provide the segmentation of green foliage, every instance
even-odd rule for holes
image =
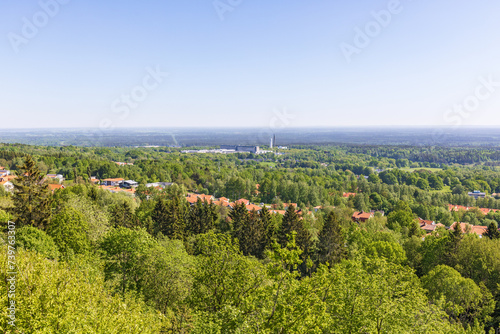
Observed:
[[[49,259],[58,259],[59,255],[58,247],[52,238],[43,231],[31,226],[24,226],[16,231],[16,242],[17,246],[23,248],[27,250],[31,250],[35,251]]]
[[[101,207],[87,197],[79,196],[70,193],[65,201],[65,205],[74,209],[81,213],[84,216],[88,226],[87,234],[89,239],[93,246],[97,245],[99,240],[107,233],[110,228],[110,225],[107,212]]]
[[[156,242],[144,229],[134,230],[121,227],[108,232],[101,242],[100,247],[103,253],[103,259],[105,263],[104,270],[105,277],[123,296],[128,291],[140,291],[141,288],[142,278],[139,274],[144,256],[156,245]]]
[[[90,242],[88,235],[89,226],[82,213],[70,207],[65,207],[53,217],[51,224],[47,230],[47,234],[52,237],[58,248],[62,256],[68,258],[78,254],[86,254],[90,249]]]
[[[209,233],[197,236],[196,251],[198,255],[196,259],[196,265],[193,269],[193,289],[189,299],[189,304],[195,311],[198,316],[198,321],[202,323],[201,327],[208,332],[233,333],[241,332],[239,328],[247,326],[248,316],[246,316],[253,308],[259,297],[258,293],[266,279],[265,271],[262,265],[257,261],[244,256],[240,253],[237,244],[233,243],[228,235]]]
[[[7,224],[10,219],[11,219],[11,215],[5,211],[1,209],[0,210],[0,223],[3,224]]]
[[[448,333],[454,332],[449,324],[443,321],[444,314],[436,307],[429,305],[417,278],[408,268],[377,259],[369,262],[364,265],[359,261],[346,261],[335,267],[328,276],[329,282],[325,300],[330,317],[327,332],[332,333],[357,333],[361,332],[376,333]]]
[[[382,258],[389,262],[401,265],[406,263],[407,259],[406,254],[403,248],[400,244],[394,242],[380,241],[376,241],[366,247],[365,251],[366,255],[370,258]]]
[[[387,226],[392,229],[399,232],[404,232],[402,233],[407,234],[418,224],[415,220],[411,211],[403,210],[398,210],[390,213],[387,218]]]
[[[483,238],[439,227],[424,238],[416,217],[432,220],[449,226],[456,221],[493,226],[500,221],[500,213],[490,212],[487,216],[477,209],[449,213],[448,204],[500,209],[500,200],[491,198],[475,199],[463,192],[476,189],[500,193],[500,180],[496,163],[500,158],[499,150],[477,148],[401,147],[360,145],[295,147],[281,155],[262,154],[257,162],[248,154],[222,155],[185,155],[176,148],[124,148],[36,147],[0,144],[0,165],[9,166],[19,175],[24,173],[14,167],[23,162],[25,153],[33,154],[43,172],[60,173],[71,179],[80,176],[78,184],[66,181],[66,188],[49,195],[36,182],[14,195],[0,193],[0,210],[21,214],[21,194],[39,192],[37,204],[54,199],[48,210],[33,213],[35,225],[47,230],[25,227],[17,229],[18,247],[37,250],[36,265],[26,265],[38,275],[48,275],[49,269],[56,272],[54,284],[50,277],[26,278],[26,307],[38,313],[29,321],[28,312],[22,314],[26,326],[21,329],[31,333],[44,326],[46,332],[256,333],[482,333],[490,327],[498,327],[500,320],[500,240],[487,236],[496,234],[492,226]],[[285,215],[272,214],[264,207],[260,213],[247,211],[244,205],[227,208],[200,201],[190,206],[184,198],[187,190],[236,200],[244,196],[254,203],[274,203],[283,210],[283,202],[299,203],[301,211],[289,204]],[[135,197],[107,191],[86,183],[90,175],[100,178],[120,177],[141,182]],[[353,210],[385,210],[386,217],[379,214],[365,222],[352,223],[351,216]],[[163,190],[145,187],[144,182],[175,182]],[[76,285],[58,278],[59,271],[64,271]],[[56,258],[60,248],[62,262],[39,260],[43,257]],[[423,276],[430,291],[422,289],[416,275]],[[489,163],[464,166],[455,164],[474,160]],[[112,161],[129,161],[135,165],[118,166]],[[444,267],[451,271],[441,279],[439,275]],[[48,292],[39,291],[39,284],[47,284]],[[343,192],[356,192],[355,196],[344,198]],[[139,315],[150,322],[136,322]],[[76,309],[73,316],[65,306]],[[492,306],[493,296],[497,303],[495,310]]]
[[[460,320],[461,324],[473,324],[476,319],[483,323],[489,320],[489,314],[493,311],[495,304],[492,294],[484,287],[482,289],[474,283],[472,279],[462,277],[459,272],[445,265],[438,265],[425,276],[422,279],[423,286],[427,289],[430,300],[436,303],[440,302],[441,298],[444,298],[444,308],[449,315],[456,320]]]
[[[15,293],[16,316],[15,327],[8,325],[5,310],[0,316],[0,327],[3,333],[132,333],[148,333],[155,334],[170,325],[166,317],[153,310],[132,295],[126,295],[122,298],[117,296],[112,296],[110,292],[105,289],[102,277],[96,276],[88,271],[76,270],[66,263],[48,260],[41,254],[28,251],[21,251],[15,255],[18,271]],[[0,280],[4,282],[11,276],[7,274],[7,247],[3,246],[0,250],[2,261],[0,269]],[[0,301],[2,305],[7,305],[7,284],[0,284]]]
[[[161,238],[158,245],[146,250],[141,261],[137,264],[139,267],[138,271],[141,276],[141,290],[148,304],[152,305],[164,314],[168,314],[170,310],[178,310],[189,295],[191,291],[193,278],[191,274],[194,266],[194,259],[187,254],[181,241],[165,238]]]

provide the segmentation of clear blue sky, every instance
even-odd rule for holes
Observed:
[[[29,0],[1,0],[0,5],[0,104],[0,128],[53,127],[97,127],[104,124],[120,127],[197,126],[277,126],[464,125],[500,125],[500,86],[481,87],[480,77],[500,81],[500,3],[496,0],[472,1],[443,1],[403,0],[395,7],[390,1],[370,0],[345,1],[249,0],[219,0],[219,13],[212,0],[144,1],[122,1],[72,0],[56,9],[50,5],[53,17],[44,13],[40,2]],[[340,47],[349,44],[355,47],[356,26],[365,31],[366,26],[373,28],[368,46],[362,45],[348,62]],[[388,24],[377,26],[371,12],[390,9],[394,11]],[[157,68],[169,74],[158,84],[149,76],[148,70]],[[134,108],[127,107],[122,98],[135,90],[137,100],[132,100]],[[454,105],[468,103],[469,111],[450,110]],[[283,121],[276,115],[276,110],[293,115]],[[149,89],[145,97],[140,95],[144,79]],[[32,24],[41,25],[35,33],[26,27]],[[481,100],[474,97],[478,88]]]

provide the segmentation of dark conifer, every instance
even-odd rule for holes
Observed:
[[[340,262],[340,260],[344,258],[346,254],[345,239],[339,220],[336,214],[333,211],[329,213],[324,222],[323,228],[318,236],[319,242],[318,248],[319,254],[319,263],[325,263],[327,262],[331,265]]]
[[[52,197],[48,188],[48,184],[44,182],[45,178],[41,173],[32,157],[28,155],[25,160],[24,165],[19,167],[21,173],[18,178],[13,179],[14,188],[13,203],[13,207],[10,211],[13,215],[18,227],[28,225],[43,229],[47,227],[50,222],[51,214]]]
[[[283,217],[279,235],[278,237],[278,241],[282,248],[287,246],[288,240],[288,235],[290,235],[292,231],[296,231],[298,233],[300,228],[299,217],[293,205],[290,205],[287,209]]]
[[[177,196],[174,196],[171,200],[159,199],[155,206],[152,216],[154,227],[154,233],[157,234],[161,232],[164,235],[172,239],[184,240],[186,236],[186,221],[187,209],[185,201]]]
[[[270,213],[268,209],[264,206],[261,210],[259,215],[262,222],[263,228],[265,232],[265,235],[262,241],[263,245],[262,246],[263,250],[268,249],[270,249],[272,244],[275,239],[276,241],[276,228],[274,224],[273,218]]]
[[[500,231],[499,233],[497,226],[494,224],[496,223],[491,222],[488,227],[487,231],[483,235],[491,239],[500,239]]]
[[[245,237],[244,235],[245,231],[245,227],[248,223],[249,216],[246,207],[244,203],[236,203],[229,214],[229,216],[232,221],[232,237],[238,239],[241,244]]]
[[[123,227],[132,228],[138,226],[138,220],[133,211],[132,207],[128,201],[124,201],[120,204],[117,204],[111,207],[111,217],[110,222],[112,226],[117,227]]]

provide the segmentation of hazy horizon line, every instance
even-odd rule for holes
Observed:
[[[127,127],[127,126],[104,129],[97,127],[28,127],[30,128],[22,127],[0,128],[0,131],[19,130],[83,130],[104,131],[102,132],[117,130],[132,129],[141,130],[146,129],[150,130],[155,129],[173,129],[177,130],[190,129],[203,130],[220,129],[229,130],[233,129],[244,130],[256,130],[267,129],[278,132],[297,129],[348,129],[363,128],[374,129],[381,128],[406,129],[411,128],[426,129],[441,129],[458,130],[462,128],[477,129],[484,128],[488,128],[492,129],[496,128],[500,128],[500,124],[498,125],[462,125],[458,126],[454,125],[358,125],[316,126],[288,126],[283,128],[271,129],[268,127],[250,126],[252,127],[236,126],[163,126],[153,126]]]

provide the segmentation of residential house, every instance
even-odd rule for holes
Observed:
[[[314,212],[316,212],[324,208],[322,207],[324,206],[317,206],[313,208],[314,210]]]
[[[297,210],[298,206],[297,203],[282,203],[285,210],[290,206],[293,205]],[[278,204],[273,204],[271,205],[272,209],[278,209]]]
[[[419,218],[419,222],[420,228],[427,232],[427,233],[431,233],[437,229],[439,227],[445,227],[443,224],[434,222],[435,221],[426,220]]]
[[[101,181],[101,185],[107,186],[111,186],[116,187],[120,185],[123,181],[126,181],[122,178],[108,178]]]
[[[152,187],[159,188],[163,189],[172,185],[174,183],[168,182],[156,182],[152,183],[148,183],[147,182],[146,187]]]
[[[186,197],[186,200],[191,204],[195,204],[198,200],[199,198],[202,202],[206,201],[207,203],[214,202],[215,200],[215,199],[212,195],[198,194],[188,193]]]
[[[246,206],[247,210],[250,211],[254,210],[258,212],[260,212],[262,209],[263,208],[254,204],[249,204],[247,205]]]
[[[49,190],[51,190],[53,194],[55,192],[53,191],[60,189],[64,189],[65,187],[64,185],[60,184],[48,184]]]
[[[242,203],[246,205],[249,205],[250,203],[250,201],[246,199],[242,198],[243,199],[239,199],[234,202],[234,203],[238,203],[238,204]]]
[[[120,187],[128,189],[135,188],[139,185],[138,182],[131,180],[128,180],[121,182]]]
[[[64,175],[58,174],[47,174],[46,177],[51,179],[56,180],[60,183],[61,183],[66,179],[62,176]]]
[[[448,204],[448,207],[450,212],[462,210],[467,211],[474,209],[477,209],[474,207],[467,207],[465,206]],[[499,211],[498,209],[480,208],[476,208],[480,211],[485,215],[492,211],[495,212]]]
[[[485,198],[486,194],[486,193],[478,191],[480,190],[475,190],[472,192],[468,192],[468,195],[474,197],[476,199],[481,198]]]
[[[109,191],[113,193],[125,193],[131,195],[135,195],[135,190],[134,188],[128,189],[115,186],[100,185],[99,187],[102,189]]]
[[[0,182],[8,181],[12,181],[14,179],[18,177],[15,175],[7,175],[5,176],[0,176]]]
[[[468,234],[473,233],[477,234],[481,238],[485,232],[486,234],[487,228],[488,227],[484,226],[477,226],[471,225],[467,223],[459,223],[462,233]],[[451,232],[455,230],[456,223],[454,223],[450,228]]]
[[[356,222],[365,222],[369,219],[373,218],[374,217],[374,213],[370,212],[366,212],[360,211],[362,212],[354,212],[354,214],[352,216],[352,220]]]

